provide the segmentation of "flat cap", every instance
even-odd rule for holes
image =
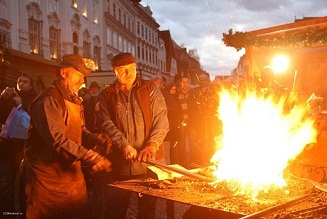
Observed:
[[[59,65],[61,67],[72,67],[76,69],[80,72],[85,76],[90,76],[92,70],[86,66],[86,59],[78,55],[74,54],[65,54],[64,56],[63,54],[62,60]]]
[[[118,54],[112,58],[111,62],[112,68],[116,68],[117,67],[126,65],[130,64],[135,63],[135,59],[133,55],[130,53],[121,53],[119,54]]]

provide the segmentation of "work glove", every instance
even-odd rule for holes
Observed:
[[[145,148],[140,151],[138,155],[137,160],[140,162],[152,161],[155,160],[157,148],[154,146],[146,146]]]
[[[88,151],[83,158],[83,163],[84,161],[87,165],[87,166],[91,167],[91,172],[95,172],[100,171],[110,172],[111,170],[111,162],[107,159],[104,157],[99,155],[99,154],[92,150],[88,150]]]
[[[134,148],[130,145],[127,146],[123,149],[123,153],[126,160],[135,161],[137,157],[137,152],[135,148]]]

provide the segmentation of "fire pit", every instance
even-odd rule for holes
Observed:
[[[208,211],[212,215],[219,216],[225,218],[254,218],[262,217],[269,218],[286,218],[286,215],[297,215],[305,213],[317,211],[323,215],[324,210],[326,211],[327,202],[326,193],[315,188],[310,182],[291,179],[288,181],[288,185],[284,188],[272,188],[266,192],[260,192],[255,198],[246,196],[245,194],[238,194],[231,190],[229,185],[225,182],[220,182],[214,186],[207,182],[184,176],[180,178],[176,178],[169,180],[159,180],[149,179],[144,181],[138,180],[119,182],[108,185],[118,188],[135,192],[141,195],[145,194],[177,202],[188,204],[196,208]],[[292,219],[297,217],[288,217]]]

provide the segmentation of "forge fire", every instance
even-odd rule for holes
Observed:
[[[227,181],[235,192],[251,194],[254,198],[259,191],[268,191],[271,186],[283,187],[286,186],[284,175],[289,165],[304,148],[310,143],[314,143],[317,135],[314,119],[307,115],[307,108],[305,104],[296,104],[296,99],[291,96],[277,98],[273,95],[266,96],[254,91],[248,91],[242,94],[225,89],[221,91],[218,95],[220,99],[220,104],[218,115],[223,125],[223,133],[216,141],[217,151],[210,161],[217,165],[217,169],[213,172],[218,181]]]

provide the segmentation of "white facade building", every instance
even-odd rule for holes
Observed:
[[[167,54],[160,48],[159,25],[152,16],[152,13],[149,6],[144,7],[136,1],[126,0],[0,0],[0,49],[8,48],[14,51],[22,52],[26,59],[41,60],[50,61],[46,64],[56,63],[60,62],[62,55],[72,53],[93,59],[95,62],[97,71],[92,74],[108,72],[112,71],[110,60],[113,56],[121,52],[129,52],[135,55],[138,69],[143,78],[150,79],[161,73],[167,74],[165,57]],[[50,78],[44,79],[46,76],[41,71],[24,69],[24,73],[28,73],[37,79],[41,74],[47,85]],[[17,71],[23,71],[20,67]]]

